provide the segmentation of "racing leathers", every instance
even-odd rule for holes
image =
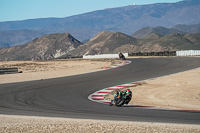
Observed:
[[[132,92],[128,89],[124,91],[122,91],[122,95],[126,96],[125,97],[125,104],[128,104],[130,101],[132,97]]]

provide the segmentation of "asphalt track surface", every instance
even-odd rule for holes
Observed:
[[[39,116],[56,117],[73,118],[90,119],[113,120],[133,121],[148,122],[180,123],[195,124],[200,124],[200,113],[154,109],[140,108],[136,106],[122,107],[109,106],[105,104],[98,103],[88,100],[88,96],[92,93],[98,90],[109,87],[127,83],[134,82],[166,75],[184,71],[200,67],[200,58],[184,57],[174,57],[170,58],[152,58],[130,59],[133,63],[122,67],[96,72],[67,77],[43,80],[6,84],[0,84],[0,114],[17,115]]]

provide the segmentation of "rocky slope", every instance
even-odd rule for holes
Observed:
[[[105,31],[100,33],[91,39],[90,40],[90,41],[83,45],[78,47],[78,48],[70,52],[70,54],[75,55],[95,54],[102,54],[115,53],[117,52],[116,49],[117,48],[124,45],[129,44],[135,44],[136,46],[136,39],[132,37],[122,33],[116,32],[117,33]]]
[[[67,33],[58,33],[56,34],[44,35],[43,37],[34,39],[34,40],[24,45],[21,45],[5,49],[0,49],[0,58],[1,62],[3,60],[46,60],[53,59],[68,53],[69,52],[81,45],[82,43],[75,39],[71,34]]]

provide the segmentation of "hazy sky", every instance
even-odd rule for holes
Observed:
[[[0,22],[5,21],[10,21],[21,20],[39,18],[56,17],[60,18],[75,15],[84,13],[92,11],[99,10],[107,8],[119,7],[124,6],[137,4],[136,5],[148,4],[155,3],[172,3],[177,2],[183,0],[0,0]]]

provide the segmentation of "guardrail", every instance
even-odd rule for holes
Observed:
[[[18,70],[18,68],[0,68],[0,74],[10,74],[19,73]]]

